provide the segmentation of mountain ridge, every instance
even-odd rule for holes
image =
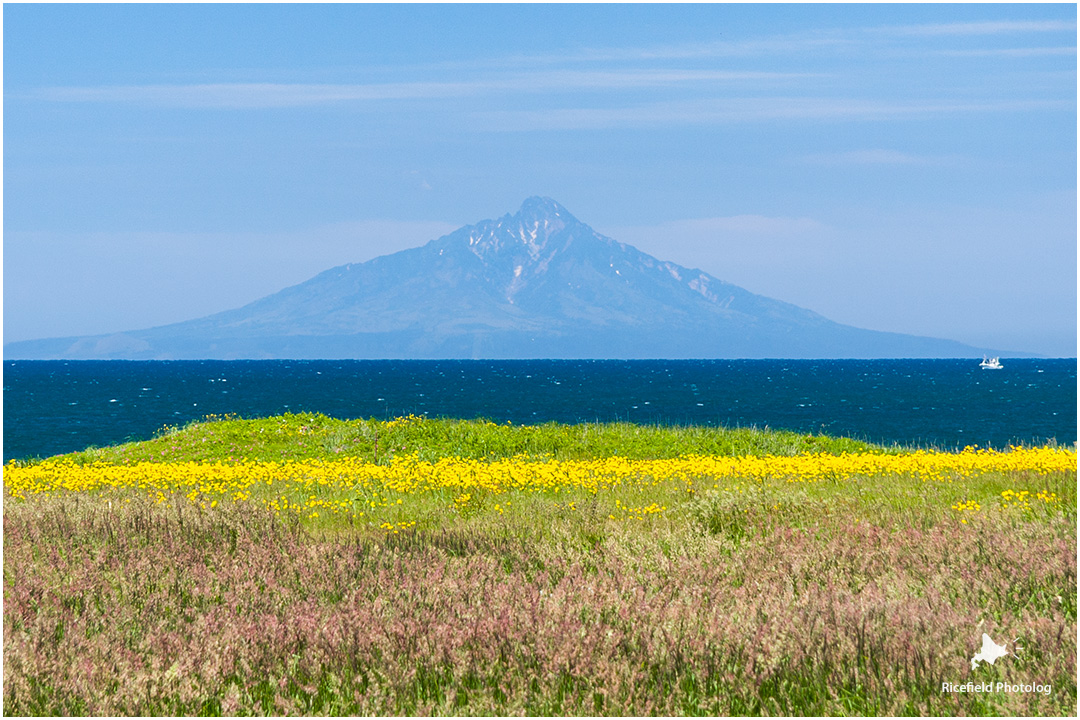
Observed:
[[[836,323],[812,311],[751,292],[701,271],[664,261],[596,232],[551,198],[535,196],[525,200],[518,212],[468,225],[420,246],[369,260],[332,267],[303,282],[239,307],[188,321],[124,333],[18,342],[4,345],[5,358],[126,359],[353,358],[483,358],[934,357],[976,357],[987,351],[947,340],[860,329]]]

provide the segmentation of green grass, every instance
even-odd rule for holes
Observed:
[[[324,459],[356,456],[383,463],[400,454],[414,454],[427,461],[449,456],[473,459],[496,459],[523,455],[559,459],[580,459],[619,456],[635,459],[676,457],[689,454],[732,455],[791,455],[820,452],[838,454],[844,452],[887,451],[881,447],[846,438],[806,435],[787,431],[750,428],[647,426],[624,423],[608,423],[517,425],[497,424],[482,420],[432,419],[417,417],[407,424],[372,419],[342,420],[305,412],[258,419],[215,417],[181,427],[163,427],[154,439],[69,454],[75,462],[107,461],[117,463],[145,461],[160,462],[254,460],[266,461]]]

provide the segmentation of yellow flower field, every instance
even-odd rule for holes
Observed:
[[[414,456],[397,456],[388,464],[375,464],[354,457],[330,461],[137,463],[128,465],[96,463],[82,465],[61,461],[48,461],[23,467],[8,463],[3,472],[4,485],[10,497],[18,500],[69,492],[103,494],[114,490],[137,491],[165,503],[174,493],[211,507],[222,501],[258,502],[278,512],[289,511],[315,518],[321,513],[367,515],[418,496],[447,497],[447,506],[464,511],[476,495],[499,496],[511,493],[537,493],[557,499],[568,493],[599,493],[621,489],[633,492],[661,488],[694,495],[745,484],[852,482],[860,478],[906,477],[927,483],[955,483],[992,473],[1009,473],[1032,478],[1053,473],[1076,473],[1076,450],[1043,447],[1013,448],[1005,452],[968,448],[958,453],[923,451],[901,454],[868,453],[754,457],[687,456],[670,459],[636,460],[614,457],[586,460],[539,460],[522,457],[485,461],[449,457],[425,462]],[[1002,492],[1002,505],[1016,504],[1017,499],[1055,501],[1036,488]],[[615,502],[621,518],[661,513],[663,506],[653,503],[631,508]],[[508,505],[505,498],[496,509],[500,514]],[[954,506],[963,515],[973,506]]]

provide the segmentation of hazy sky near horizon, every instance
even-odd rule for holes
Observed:
[[[660,257],[858,327],[954,339],[978,346],[1073,357],[1077,340],[1076,4],[954,5],[94,5],[10,4],[4,6],[4,341],[137,330],[237,307],[336,266],[416,246],[465,224],[514,212],[528,195],[550,195],[595,230]]]

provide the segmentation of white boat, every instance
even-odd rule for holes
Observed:
[[[988,358],[985,355],[979,366],[983,369],[1002,369],[1002,365],[998,357]]]

